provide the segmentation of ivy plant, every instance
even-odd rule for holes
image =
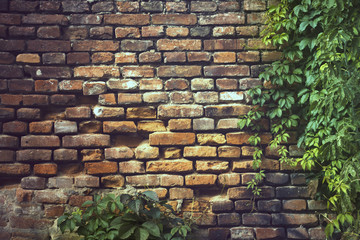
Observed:
[[[152,191],[146,191],[135,195],[125,194],[120,195],[110,194],[104,196],[98,195],[94,195],[94,201],[87,201],[83,203],[82,208],[70,213],[66,213],[58,219],[57,223],[62,233],[67,231],[74,232],[83,237],[84,240],[107,240],[120,239],[143,240],[151,239],[162,240],[180,240],[189,239],[191,233],[194,228],[193,221],[189,219],[177,217],[174,213],[171,206],[164,201],[160,201],[156,193]]]
[[[262,32],[264,43],[276,46],[282,51],[282,59],[271,64],[260,76],[264,84],[253,89],[248,92],[255,109],[246,115],[240,117],[239,127],[259,131],[255,123],[263,117],[270,119],[273,138],[269,146],[278,150],[280,157],[280,161],[288,164],[301,165],[304,170],[311,171],[311,176],[318,181],[316,198],[327,201],[328,209],[336,213],[336,217],[324,216],[327,222],[325,232],[329,238],[336,232],[342,234],[342,238],[359,239],[360,235],[360,136],[359,132],[360,120],[360,19],[359,15],[360,1],[356,0],[281,0],[278,5],[270,7],[267,13],[268,17],[266,29]],[[257,147],[254,154],[255,168],[260,170],[257,176],[248,186],[253,189],[254,194],[260,194],[258,186],[264,175],[261,169],[262,148],[259,144],[258,132],[250,140],[251,144]],[[298,137],[298,147],[304,149],[305,153],[301,158],[295,159],[289,158],[287,149],[284,145],[290,137],[289,130],[296,130]]]

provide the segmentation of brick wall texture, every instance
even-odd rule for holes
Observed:
[[[92,194],[130,185],[140,190],[152,189],[180,210],[192,213],[199,226],[198,239],[324,239],[319,213],[327,208],[323,203],[312,199],[305,180],[307,174],[280,163],[276,151],[264,147],[272,138],[268,120],[262,121],[262,141],[265,152],[262,168],[266,170],[266,179],[261,186],[262,194],[253,202],[247,184],[254,176],[252,165],[253,148],[246,141],[252,133],[240,131],[237,126],[237,118],[251,109],[246,91],[260,83],[258,76],[265,66],[281,56],[277,50],[262,43],[258,33],[264,28],[265,9],[274,1],[258,0],[160,1],[0,0],[0,240],[50,239],[49,227],[70,206],[79,206],[84,201],[92,198]],[[293,137],[287,147],[292,157],[302,155]]]

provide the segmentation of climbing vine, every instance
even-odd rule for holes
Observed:
[[[360,34],[360,0],[282,0],[279,4],[269,8],[268,13],[267,27],[263,32],[263,41],[278,47],[282,52],[282,59],[271,64],[260,76],[264,83],[248,92],[255,109],[246,115],[240,117],[239,125],[240,129],[247,128],[260,132],[255,122],[266,116],[271,122],[271,131],[274,137],[269,146],[278,150],[280,161],[288,164],[299,165],[305,170],[311,170],[311,177],[318,182],[316,198],[326,200],[328,209],[336,213],[336,217],[329,217],[324,215],[327,224],[325,231],[329,238],[335,233],[341,233],[343,238],[360,239],[360,136],[359,132],[360,120]],[[254,154],[254,168],[259,170],[258,174],[249,184],[255,195],[261,194],[257,184],[264,178],[264,173],[261,167],[262,152],[260,142],[260,133],[256,133],[249,142],[257,148]],[[298,134],[298,146],[304,150],[303,157],[296,159],[289,158],[287,149],[284,145],[290,136],[288,131],[296,129]]]

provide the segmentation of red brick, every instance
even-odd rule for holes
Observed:
[[[195,25],[197,22],[197,18],[195,14],[156,14],[152,15],[152,23],[156,25]]]
[[[232,63],[236,62],[236,56],[235,52],[217,52],[213,54],[214,59],[214,63]]]
[[[153,42],[149,40],[123,40],[121,43],[121,49],[125,51],[145,51],[152,47],[153,46]]]
[[[141,31],[142,37],[159,37],[164,35],[164,27],[162,26],[144,26],[146,27],[142,27]]]
[[[161,66],[157,69],[157,73],[159,77],[194,77],[201,76],[201,66],[189,66],[185,65],[183,66]]]
[[[82,135],[68,136],[64,136],[62,139],[63,147],[105,147],[110,146],[110,137],[109,135],[101,134],[80,134]]]
[[[66,108],[65,113],[67,119],[86,119],[90,118],[91,114],[91,110],[89,107],[85,107],[85,106],[83,107],[74,107]]]
[[[112,106],[117,104],[116,98],[115,94],[111,93],[107,93],[109,94],[100,94],[98,98],[98,103],[102,105]]]
[[[166,35],[170,37],[185,37],[189,35],[189,29],[184,27],[170,27],[166,29]]]
[[[191,62],[206,62],[210,61],[211,56],[210,53],[206,52],[188,52],[187,55],[188,61]]]
[[[178,159],[176,160],[168,160],[148,161],[146,164],[146,171],[149,172],[155,172],[157,173],[162,172],[167,173],[172,172],[176,173],[181,172],[189,172],[193,171],[193,166],[192,161]]]
[[[112,39],[113,37],[113,28],[111,27],[107,27],[108,26],[104,27],[96,27],[90,28],[90,38],[101,39]]]
[[[167,133],[163,132],[165,133],[154,133],[150,134],[150,145],[191,145],[195,143],[195,134],[193,133]]]
[[[115,14],[104,15],[104,23],[108,25],[108,24],[115,25],[148,25],[150,22],[150,16],[146,14],[123,14],[119,15]]]
[[[43,27],[39,27],[37,31],[37,37],[42,38],[48,39],[52,39],[59,38],[60,36],[60,30],[59,26],[45,26]]]
[[[238,83],[239,82],[235,79],[229,79],[223,78],[225,79],[217,79],[216,82],[216,86],[218,90],[233,90],[237,89]]]
[[[244,10],[247,11],[261,11],[266,10],[266,2],[262,0],[245,0],[244,3]]]
[[[57,166],[56,164],[52,164],[48,163],[50,164],[35,164],[34,167],[34,174],[38,176],[52,176],[57,174]]]
[[[22,95],[8,94],[1,94],[0,96],[1,100],[1,104],[3,105],[14,106],[18,106],[22,104],[23,97]]]
[[[25,190],[21,188],[17,188],[16,191],[16,201],[20,203],[25,202],[29,202],[31,201],[33,197],[33,192],[35,191],[29,190]]]
[[[167,93],[161,92],[148,92],[143,94],[143,98],[144,102],[149,103],[158,103],[162,102],[164,103],[168,101],[168,97]]]
[[[23,105],[26,106],[44,106],[49,104],[48,96],[44,95],[23,95]]]
[[[44,66],[25,66],[24,70],[25,70],[26,73],[30,74],[32,78],[38,79],[42,79],[55,78],[55,79],[62,78],[70,78],[71,76],[71,72],[70,68],[66,67],[62,67]]]
[[[15,62],[15,58],[13,54],[6,52],[0,52],[0,64],[11,64]]]
[[[186,56],[185,52],[167,52],[165,53],[164,54],[164,63],[181,62],[186,62]]]
[[[51,104],[57,105],[70,106],[75,105],[76,101],[75,95],[69,95],[55,94],[50,97]]]
[[[8,87],[10,92],[32,92],[33,90],[34,82],[35,81],[31,80],[13,79],[8,81]]]
[[[201,40],[188,40],[190,39],[185,40],[169,39],[161,39],[157,41],[157,46],[158,50],[162,51],[166,51],[181,50],[179,51],[186,50],[201,50]]]
[[[123,53],[119,53],[115,54],[115,63],[137,63],[136,53],[126,52],[121,52]]]
[[[141,94],[133,93],[119,93],[118,96],[118,103],[121,104],[138,104],[142,102],[142,96]]]
[[[79,123],[79,132],[82,133],[100,133],[102,129],[102,123],[98,121],[84,121]]]
[[[85,39],[88,37],[88,32],[87,28],[86,28],[82,26],[71,26],[69,27],[64,29],[64,39],[74,40]]]
[[[9,36],[21,37],[34,37],[35,35],[35,27],[24,27],[12,26],[8,28]]]
[[[229,26],[227,27],[214,27],[213,31],[213,35],[214,37],[231,36],[235,35],[235,27],[231,27]]]
[[[51,79],[53,80],[36,80],[35,83],[35,91],[38,92],[57,92],[58,90],[58,82],[59,81]]]
[[[29,135],[21,137],[21,146],[24,147],[37,147],[41,148],[48,147],[59,147],[60,145],[60,140],[58,136],[48,136],[32,135]]]
[[[0,134],[0,148],[17,148],[19,146],[18,142],[18,138],[14,136],[6,135],[2,134],[1,136]]]
[[[13,25],[17,25],[21,24],[21,16],[22,15],[18,14],[2,13],[0,17],[0,24]]]
[[[267,226],[271,225],[271,215],[266,213],[245,213],[243,214],[242,215],[242,221],[244,225],[251,226]]]
[[[33,122],[29,123],[29,132],[32,134],[48,134],[52,133],[53,126],[53,122],[51,121],[43,121],[39,122]]]
[[[188,91],[175,91],[170,93],[170,99],[171,103],[192,103],[194,102],[193,93]]]
[[[15,151],[9,150],[0,150],[0,154],[1,158],[0,159],[0,163],[10,162],[14,162],[15,160]]]
[[[76,195],[72,195],[74,196],[70,196],[69,201],[69,205],[72,206],[80,207],[82,206],[84,202],[88,201],[92,201],[93,199],[93,197],[91,196],[86,196]]]
[[[116,2],[116,5],[119,12],[138,12],[139,10],[139,3],[137,2],[131,2],[125,1],[127,2]]]
[[[35,120],[40,119],[40,109],[34,108],[21,108],[17,110],[17,117],[18,119]],[[0,115],[1,117],[1,113]]]
[[[170,79],[165,82],[165,90],[184,90],[188,88],[189,86],[189,81],[185,79]]]
[[[106,92],[107,88],[106,87],[105,82],[101,81],[88,81],[83,84],[83,95],[98,95]]]
[[[140,38],[140,33],[139,28],[135,27],[117,27],[115,30],[115,37],[118,38]]]
[[[23,176],[30,175],[31,171],[30,170],[30,165],[28,164],[0,164],[0,174],[3,176]]]
[[[117,173],[118,169],[118,164],[115,162],[107,162],[103,161],[101,162],[86,162],[85,165],[86,172],[87,174],[96,175],[109,174],[113,173]]]
[[[73,43],[73,50],[76,51],[117,51],[119,48],[119,43],[115,41],[107,40],[80,40]]]
[[[135,67],[123,67],[121,71],[123,76],[126,77],[154,77],[154,68],[150,66],[139,66]]]
[[[45,230],[49,228],[52,224],[53,221],[48,219],[37,219],[33,217],[15,216],[11,216],[10,219],[10,224],[12,228],[25,229],[33,229],[33,231],[36,231],[37,229],[41,230]],[[33,239],[40,235],[37,233],[36,235],[32,235],[31,237],[26,239]],[[23,238],[17,238],[20,239],[25,239]],[[13,237],[15,234],[14,232]]]
[[[204,50],[210,51],[221,50],[240,50],[244,49],[245,45],[245,40],[243,39],[218,39],[214,40],[204,40]]]
[[[3,124],[3,133],[11,134],[15,134],[15,135],[19,134],[23,134],[23,135],[27,133],[27,123],[19,121],[13,121],[11,122],[7,122]]]
[[[45,205],[44,208],[45,217],[50,218],[55,218],[59,217],[64,214],[65,208],[66,207],[59,205]]]
[[[139,54],[139,62],[143,62],[147,63],[152,62],[161,62],[161,53],[157,52],[144,52]]]
[[[28,14],[22,17],[22,23],[27,24],[47,24],[45,25],[54,24],[67,25],[68,23],[68,19],[65,17],[67,16],[56,14]]]
[[[100,185],[99,177],[91,176],[78,176],[80,177],[75,177],[75,186],[78,187],[99,187]]]
[[[73,53],[68,53],[66,58],[67,60],[67,64],[75,64],[77,65],[90,63],[90,57],[89,53],[85,52],[71,52]]]
[[[283,200],[283,210],[288,211],[301,211],[306,210],[306,200],[302,199],[293,199],[289,200]]]
[[[108,118],[115,118],[113,117],[119,118],[123,118],[124,116],[124,108],[120,107],[119,108],[111,107],[100,107],[98,106],[93,109],[93,113],[95,116],[95,118],[103,119]]]
[[[0,65],[0,76],[2,76],[4,78],[22,78],[24,76],[23,69],[21,66],[12,66]]]
[[[244,13],[223,13],[225,14],[208,15],[199,17],[199,24],[202,25],[225,25],[232,24],[237,25],[246,23],[245,22],[245,17]]]

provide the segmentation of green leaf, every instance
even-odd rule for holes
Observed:
[[[137,226],[135,226],[132,224],[122,224],[119,230],[119,233],[120,239],[128,239],[134,232],[137,228]]]
[[[142,226],[143,228],[147,229],[148,232],[152,235],[156,237],[160,237],[160,230],[158,226],[158,225],[153,222],[148,221],[142,224]]]
[[[136,229],[135,232],[135,239],[138,240],[147,240],[149,236],[149,232],[147,231],[148,230],[141,227],[140,227]]]
[[[155,193],[157,192],[151,191],[146,191],[141,194],[143,194],[149,198],[150,199],[156,202],[160,201],[159,200],[159,198],[157,194]]]

